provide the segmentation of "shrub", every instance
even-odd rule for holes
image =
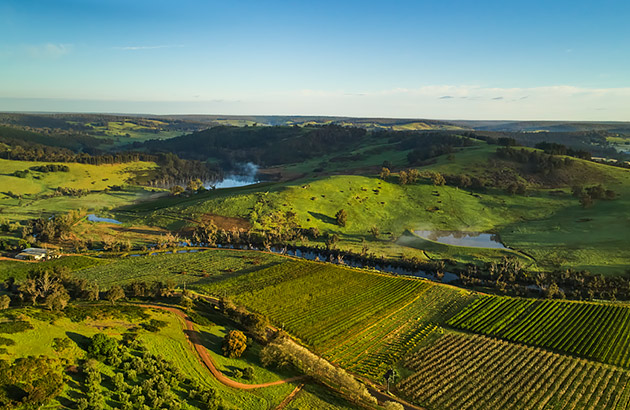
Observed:
[[[168,325],[168,322],[163,321],[152,318],[148,323],[144,323],[141,325],[144,329],[149,331],[152,332],[157,332]]]
[[[240,357],[247,348],[247,338],[242,331],[235,330],[231,330],[224,338],[222,347],[223,353],[226,357],[233,358]]]
[[[25,321],[13,321],[11,322],[4,322],[0,323],[0,333],[11,334],[24,332],[24,331],[33,329],[33,326],[29,322]]]
[[[88,354],[93,357],[97,358],[101,358],[109,356],[117,353],[118,349],[118,344],[116,340],[104,334],[100,333],[93,336],[91,340],[91,343],[88,349]]]

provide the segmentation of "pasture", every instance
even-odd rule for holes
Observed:
[[[44,173],[30,170],[23,178],[13,175],[17,171],[25,171],[32,167],[48,164],[43,162],[15,161],[0,159],[0,205],[3,209],[2,217],[8,220],[21,220],[81,209],[93,210],[108,209],[135,202],[142,199],[147,200],[156,194],[152,190],[129,186],[129,181],[136,176],[152,172],[157,164],[146,162],[141,162],[107,165],[96,165],[68,163],[69,172],[50,172]],[[66,196],[53,194],[57,188],[64,188],[88,191],[87,195],[79,196]],[[112,186],[120,186],[125,188],[117,191],[107,189]]]
[[[377,169],[362,168],[358,175],[339,175],[321,174],[287,182],[209,192],[188,198],[172,198],[125,208],[119,215],[127,221],[179,229],[192,223],[181,218],[184,214],[191,220],[198,220],[209,214],[242,218],[251,222],[256,227],[262,216],[278,211],[294,211],[302,227],[314,227],[325,233],[339,235],[339,247],[359,252],[365,244],[371,252],[389,257],[414,256],[421,258],[450,258],[460,263],[485,262],[501,258],[505,253],[480,249],[472,250],[449,246],[438,248],[433,244],[404,237],[407,230],[437,230],[496,233],[517,257],[524,258],[533,270],[574,269],[606,274],[623,274],[629,255],[624,236],[630,226],[626,210],[630,204],[630,171],[605,165],[575,159],[571,170],[559,175],[557,180],[580,184],[602,184],[616,193],[616,199],[611,201],[599,200],[585,209],[570,193],[571,186],[566,184],[553,188],[530,188],[525,195],[509,194],[504,189],[492,188],[476,191],[449,186],[436,186],[422,179],[417,184],[399,185],[396,176],[383,180],[376,177]],[[488,176],[489,162],[497,146],[477,145],[457,151],[452,159],[442,155],[432,164],[417,168],[421,171],[437,171],[446,174],[460,174]],[[339,226],[335,220],[335,213],[343,208],[348,214],[346,226]],[[369,232],[375,225],[381,234],[375,239]],[[353,173],[348,168],[338,172]]]

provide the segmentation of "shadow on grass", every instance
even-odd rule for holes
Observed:
[[[77,344],[77,346],[86,351],[90,345],[91,341],[89,337],[82,335],[78,333],[67,331],[66,334],[67,337]]]
[[[337,225],[337,223],[336,219],[321,213],[317,213],[315,212],[309,211],[309,214],[322,222],[333,225]]]

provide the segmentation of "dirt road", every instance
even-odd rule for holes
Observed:
[[[229,378],[219,370],[217,368],[206,348],[202,344],[198,333],[194,329],[194,324],[186,314],[179,309],[170,307],[146,304],[140,304],[140,306],[168,311],[176,315],[181,321],[191,347],[196,351],[199,361],[206,366],[215,378],[223,384],[230,387],[241,389],[253,389],[269,387],[283,384],[301,380],[306,377],[301,376],[260,384],[248,384],[235,381]]]

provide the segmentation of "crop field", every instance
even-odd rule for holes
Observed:
[[[421,292],[408,303],[388,315],[373,321],[369,326],[347,337],[333,346],[326,346],[325,356],[332,361],[356,373],[364,375],[376,380],[380,379],[386,371],[407,354],[412,351],[432,334],[441,332],[440,324],[453,315],[473,298],[468,292],[455,290],[444,286],[434,285]]]
[[[630,372],[624,369],[552,353],[538,348],[527,347],[487,337],[449,334],[442,337],[435,343],[424,347],[404,360],[404,366],[415,373],[396,384],[396,389],[411,400],[433,409],[497,409],[542,410],[614,409],[618,410],[630,408]]]
[[[88,268],[75,272],[76,276],[96,282],[105,289],[116,284],[125,284],[135,281],[171,281],[177,284],[183,284],[192,285],[213,282],[259,270],[285,261],[284,257],[258,252],[253,252],[229,250],[210,250],[206,251],[178,253],[173,254],[163,252],[152,255],[130,256],[111,260],[103,259],[105,261],[112,261],[106,265]]]
[[[486,296],[478,299],[446,323],[452,327],[516,342],[543,347],[548,349],[623,367],[630,368],[630,308],[626,306],[562,301],[525,299]]]
[[[12,260],[0,260],[0,280],[4,280],[10,277],[20,281],[26,278],[27,274],[35,270],[54,269],[64,267],[71,271],[75,271],[109,263],[105,260],[84,256],[67,256],[59,259],[53,259],[49,261],[35,263]]]
[[[267,269],[208,285],[199,285],[204,291],[218,295],[227,295],[237,302],[269,317],[276,326],[283,328],[299,338],[332,361],[369,377],[378,378],[393,364],[415,348],[419,343],[472,298],[468,292],[434,284],[421,280],[377,274],[315,262],[295,261],[273,266]]]
[[[314,384],[306,384],[304,387],[296,396],[285,408],[287,410],[358,410],[362,408],[353,404],[337,396],[320,385]]]
[[[238,302],[268,316],[279,326],[296,335],[310,345],[316,347],[333,345],[380,316],[388,313],[408,301],[432,285],[422,281],[361,272],[328,264],[296,261],[286,263],[265,270],[226,281],[226,286],[219,282],[220,288]]]

